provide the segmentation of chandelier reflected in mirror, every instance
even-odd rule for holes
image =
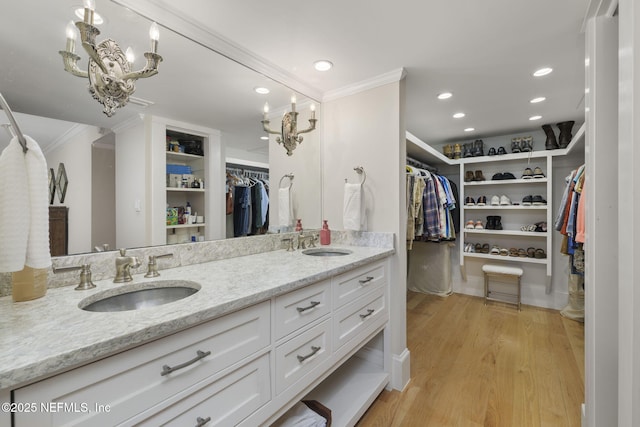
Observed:
[[[309,120],[310,126],[306,129],[298,131],[297,126],[297,117],[299,113],[296,110],[296,99],[294,94],[291,98],[291,112],[285,113],[283,117],[280,131],[273,130],[269,128],[270,122],[268,118],[269,106],[265,103],[262,123],[264,131],[270,134],[277,134],[276,142],[283,145],[287,152],[287,156],[291,156],[293,151],[303,140],[302,134],[315,130],[317,120],[315,117],[315,105],[311,103],[311,117]]]
[[[65,70],[75,76],[89,79],[88,88],[94,99],[98,100],[104,107],[103,112],[109,117],[113,116],[117,108],[125,106],[129,101],[129,97],[135,90],[135,83],[137,79],[150,77],[158,73],[158,66],[162,59],[157,53],[159,34],[158,25],[154,22],[151,26],[149,33],[151,40],[151,51],[144,53],[146,64],[144,68],[138,71],[130,71],[134,60],[130,47],[125,54],[115,40],[107,39],[96,45],[96,37],[101,33],[94,24],[95,12],[95,0],[84,0],[84,19],[75,23],[71,22],[67,25],[66,49],[59,52],[63,59]],[[80,34],[82,46],[90,58],[87,71],[79,69],[77,62],[82,58],[75,53],[76,29]]]

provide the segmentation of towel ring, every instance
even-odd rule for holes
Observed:
[[[353,168],[353,170],[357,172],[360,176],[361,174],[361,180],[360,184],[362,185],[365,183],[366,179],[366,172],[365,172],[363,167],[361,166],[358,166]],[[347,183],[347,178],[345,178],[345,183]]]
[[[286,174],[280,179],[279,184],[279,188],[282,188],[282,181],[286,178],[288,178],[290,180],[289,187],[291,187],[293,183],[294,174],[292,173],[288,173],[290,174]]]

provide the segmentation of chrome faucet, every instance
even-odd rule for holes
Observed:
[[[116,275],[114,279],[114,283],[122,283],[132,281],[133,279],[131,275],[130,269],[139,267],[141,264],[138,258],[134,256],[126,256],[126,249],[120,249],[120,256],[116,257],[115,263],[116,269]]]

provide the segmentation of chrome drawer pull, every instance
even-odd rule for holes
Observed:
[[[367,312],[367,314],[360,314],[361,319],[364,319],[373,314],[375,310],[373,309],[368,309]]]
[[[181,369],[186,367],[210,355],[211,351],[204,352],[199,350],[197,352],[197,356],[191,360],[173,367],[166,365],[163,366],[161,376],[164,376]]]
[[[297,355],[297,358],[300,363],[301,363],[305,360],[313,356],[319,351],[321,350],[321,347],[317,346],[311,346],[312,352],[309,354],[305,356],[303,356]]]
[[[372,276],[367,276],[365,280],[359,280],[359,283],[362,285],[364,285],[373,280],[375,278]]]
[[[206,419],[200,418],[202,417],[197,417],[197,422],[196,427],[201,427],[208,423],[210,420],[211,422],[211,417],[207,417]]]
[[[307,307],[297,307],[297,311],[301,313],[308,310],[313,308],[321,304],[321,302],[317,301],[311,301],[309,306]]]

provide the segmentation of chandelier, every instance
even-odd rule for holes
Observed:
[[[315,117],[315,105],[311,104],[311,118],[309,119],[310,125],[307,129],[297,131],[297,119],[298,113],[296,110],[296,99],[294,94],[291,98],[291,112],[285,113],[282,119],[281,131],[276,131],[269,128],[269,124],[270,122],[267,116],[270,107],[265,102],[263,119],[262,122],[264,131],[270,134],[277,134],[276,142],[283,145],[287,152],[287,156],[291,156],[293,151],[303,140],[302,134],[315,130],[317,120]]]
[[[116,109],[124,106],[129,102],[129,97],[135,90],[134,82],[138,79],[150,77],[158,73],[158,64],[162,61],[162,57],[157,54],[159,35],[158,25],[154,22],[151,26],[149,33],[151,40],[151,52],[144,53],[146,64],[144,68],[138,71],[131,71],[131,66],[133,62],[133,53],[129,47],[125,54],[113,39],[107,39],[96,45],[96,36],[101,33],[94,25],[95,4],[93,0],[84,0],[84,21],[70,22],[67,26],[66,50],[59,52],[63,59],[65,70],[75,76],[90,79],[88,88],[93,97],[104,106],[103,112],[109,117],[114,115]],[[80,33],[82,46],[90,58],[87,71],[78,68],[77,61],[81,58],[75,52],[76,26]]]

